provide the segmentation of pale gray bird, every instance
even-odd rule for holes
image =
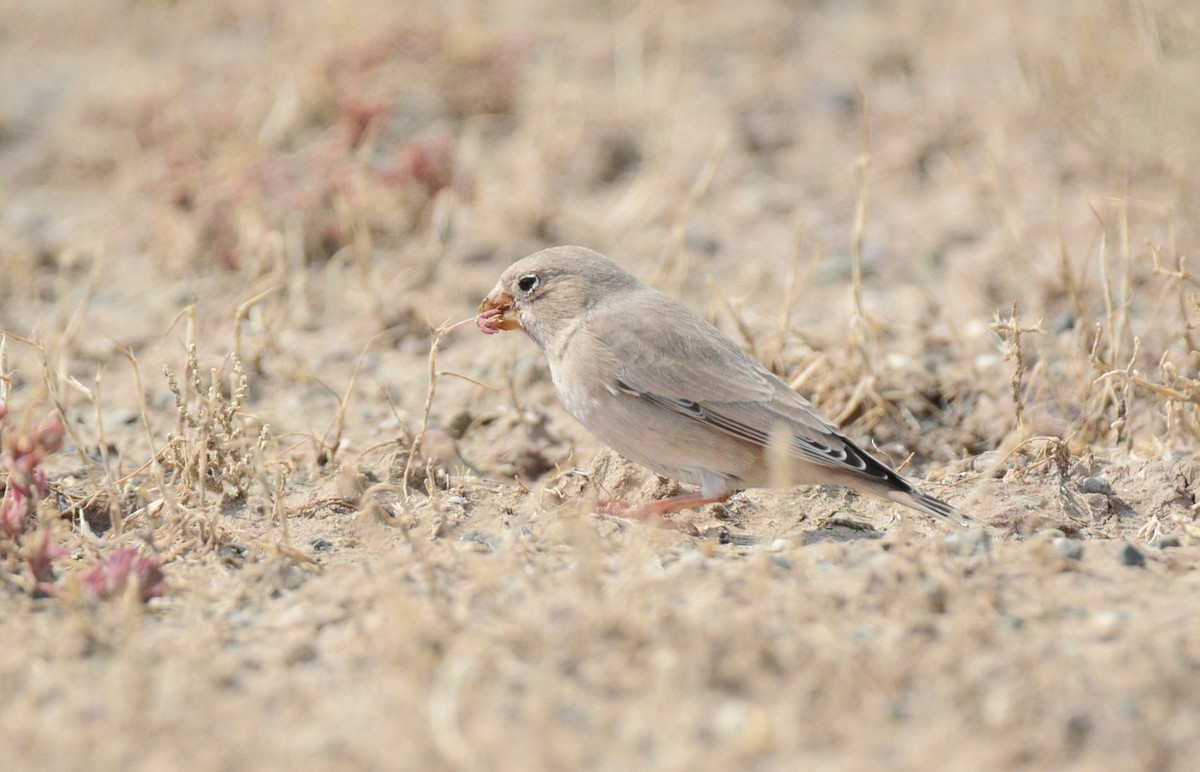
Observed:
[[[537,252],[512,264],[480,305],[476,324],[486,334],[522,328],[545,354],[559,397],[569,412],[600,440],[621,455],[666,477],[699,486],[699,491],[632,508],[614,501],[604,511],[625,517],[654,518],[689,507],[726,500],[737,489],[770,486],[773,457],[783,456],[793,484],[839,484],[897,502],[936,518],[962,523],[971,519],[941,501],[916,490],[906,479],[858,447],[802,397],[724,334],[675,299],[648,286],[603,255],[579,246],[561,246]]]

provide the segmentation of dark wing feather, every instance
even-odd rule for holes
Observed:
[[[833,470],[869,478],[903,491],[912,489],[901,477],[857,447],[807,401],[746,353],[727,336],[670,297],[649,289],[649,295],[636,299],[640,315],[650,317],[644,325],[630,324],[630,313],[615,313],[591,319],[590,332],[609,352],[616,366],[615,390],[654,403],[760,447],[767,447],[771,432],[783,426],[791,434],[790,449],[794,455]]]
[[[607,386],[615,393],[656,404],[758,447],[769,447],[772,433],[784,428],[790,435],[789,449],[794,457],[829,469],[836,476],[873,482],[887,497],[928,514],[965,524],[972,519],[938,500],[914,489],[904,478],[857,446],[819,413],[814,406],[742,350],[736,343],[672,298],[644,286],[602,315],[591,315],[588,334],[600,347],[614,377]]]
[[[792,454],[805,460],[841,472],[869,478],[899,490],[910,491],[911,487],[903,478],[861,449],[831,426],[818,433],[809,422],[800,424],[772,408],[774,403],[719,403],[703,404],[690,400],[669,398],[653,393],[638,390],[620,380],[617,385],[622,392],[664,407],[745,441],[764,448],[769,444],[771,431],[776,427],[784,427],[791,432],[789,449]],[[749,421],[740,417],[748,414],[752,417]],[[808,407],[803,404],[794,407]]]

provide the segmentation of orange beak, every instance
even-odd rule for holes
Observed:
[[[484,299],[479,306],[476,323],[480,330],[486,334],[495,334],[501,331],[520,329],[520,324],[516,317],[516,312],[513,306],[513,297],[498,284]]]

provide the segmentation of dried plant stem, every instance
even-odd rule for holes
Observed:
[[[1005,358],[1014,361],[1014,368],[1011,380],[1011,396],[1014,406],[1016,430],[1021,435],[1025,431],[1023,394],[1024,390],[1023,381],[1027,368],[1027,364],[1022,345],[1022,334],[1042,332],[1040,324],[1022,328],[1017,312],[1017,305],[1014,301],[1008,320],[997,320],[989,326],[1008,346]]]
[[[277,459],[272,465],[276,466],[272,489],[272,506],[274,518],[280,530],[281,544],[290,545],[290,539],[287,514],[284,507],[285,489],[287,478],[287,462],[281,459]]]
[[[869,348],[874,347],[868,318],[864,309],[862,297],[862,262],[865,233],[869,210],[869,186],[872,152],[866,96],[861,89],[856,88],[860,110],[860,122],[862,149],[855,166],[857,175],[858,189],[853,227],[850,299],[850,344],[861,352],[870,370]]]
[[[686,240],[687,228],[693,211],[710,189],[722,161],[731,142],[731,136],[727,133],[718,138],[707,161],[694,181],[672,227],[671,236],[661,257],[658,271],[652,282],[655,286],[664,286],[671,278],[681,275],[683,267],[683,248]]]
[[[364,361],[366,356],[381,334],[376,334],[369,339],[364,346],[344,393],[339,400],[332,427],[334,434],[332,442],[327,443],[322,439],[322,445],[325,449],[325,464],[333,463],[340,445],[345,423],[345,415]]]
[[[1105,308],[1106,351],[1104,360],[1110,363],[1116,361],[1118,355],[1119,341],[1115,324],[1117,305],[1114,300],[1113,285],[1108,253],[1108,240],[1106,226],[1102,216],[1092,205],[1093,213],[1100,223],[1099,250],[1099,260]]]
[[[42,368],[44,384],[61,422],[71,440],[89,479],[94,487],[100,487],[93,473],[92,468],[85,451],[85,446],[75,429],[74,423],[68,420],[68,413],[60,392],[60,386],[62,379],[53,375],[50,370],[50,364],[46,350],[40,343],[26,339],[20,339],[38,352]]]
[[[104,472],[104,488],[109,493],[110,522],[115,536],[120,536],[123,531],[123,524],[119,509],[120,493],[115,481],[120,475],[113,472],[101,409],[100,390],[102,371],[97,369],[93,389],[86,388],[73,377],[67,376],[67,382],[86,396],[92,405],[97,434],[97,444]],[[86,521],[81,517],[80,524],[86,527]],[[101,489],[97,487],[97,494]]]
[[[733,321],[752,355],[758,358],[759,354],[756,338],[752,329],[742,313],[733,303],[726,293],[722,291],[710,274],[707,278],[707,283],[710,294],[715,297],[725,311]]]
[[[436,365],[437,353],[446,334],[460,326],[475,321],[473,317],[450,324],[444,323],[435,329],[428,357],[428,386],[420,427],[410,447],[404,470],[402,484],[403,497],[406,503],[409,499],[409,479],[414,459],[419,456],[428,430],[430,415],[436,391],[438,373]]]
[[[815,269],[821,251],[814,249],[802,273],[799,264],[806,240],[807,232],[807,223],[803,221],[798,224],[796,233],[792,242],[788,274],[782,290],[782,299],[777,312],[775,328],[762,354],[767,365],[777,372],[782,371],[783,364],[781,360],[791,326],[792,313],[804,286]]]
[[[1110,371],[1100,376],[1097,380],[1106,380],[1114,376],[1121,376],[1123,383],[1118,402],[1117,418],[1112,422],[1111,427],[1116,434],[1117,443],[1124,443],[1127,449],[1132,448],[1132,433],[1128,428],[1129,419],[1133,398],[1133,388],[1135,384],[1139,385],[1148,384],[1146,380],[1137,374],[1135,368],[1140,346],[1140,340],[1135,336],[1132,353],[1125,368]]]
[[[243,360],[241,344],[242,323],[247,320],[252,309],[266,299],[281,292],[285,286],[281,284],[277,284],[257,294],[240,304],[235,311],[232,355],[237,359]],[[232,384],[231,388],[236,388],[236,384]]]
[[[9,401],[11,385],[11,378],[8,363],[8,338],[7,334],[0,334],[0,405],[6,405]]]

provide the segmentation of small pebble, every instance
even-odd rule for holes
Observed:
[[[756,538],[747,534],[724,533],[720,543],[741,547],[751,547],[756,546],[758,542]]]
[[[956,555],[961,554],[964,548],[964,540],[961,534],[953,532],[945,535],[941,539],[941,543],[943,547],[948,553]]]
[[[318,652],[314,645],[308,642],[303,642],[292,647],[285,655],[285,662],[290,665],[301,664],[313,661],[317,658]]]
[[[1075,561],[1081,560],[1083,556],[1083,545],[1077,541],[1061,537],[1052,540],[1056,554],[1065,559]]]
[[[990,554],[990,537],[985,530],[948,533],[941,538],[941,547],[950,554],[971,556]]]
[[[132,410],[118,409],[105,411],[101,417],[101,425],[107,430],[112,430],[118,427],[132,425],[136,423],[140,414]]]
[[[462,544],[477,552],[492,552],[499,548],[502,544],[501,540],[493,536],[475,531],[471,531],[460,536],[459,541]]]
[[[283,585],[286,590],[295,590],[302,586],[305,580],[305,574],[300,568],[291,567],[285,571],[283,578]]]
[[[1084,479],[1081,484],[1081,489],[1083,493],[1093,494],[1097,493],[1107,495],[1111,495],[1113,491],[1109,482],[1105,478],[1092,476]]]
[[[989,475],[996,478],[1001,478],[1011,467],[1011,463],[999,453],[993,451],[989,451],[979,455],[973,460],[972,465],[974,471]]]
[[[1054,320],[1052,329],[1055,335],[1074,329],[1076,325],[1076,319],[1070,312],[1064,311]]]
[[[1001,617],[1001,621],[1004,626],[1011,630],[1021,630],[1026,626],[1022,618],[1007,613]]]
[[[1136,548],[1130,544],[1125,544],[1121,549],[1118,555],[1119,560],[1123,565],[1131,567],[1144,567],[1146,563],[1144,555]]]
[[[983,530],[973,532],[970,538],[971,549],[969,555],[973,556],[978,555],[983,555],[991,561],[991,554],[990,547],[991,537],[987,531]]]
[[[1180,547],[1182,543],[1179,537],[1174,535],[1163,535],[1153,543],[1158,549],[1164,549],[1176,547]]]
[[[470,412],[463,410],[452,417],[447,427],[447,430],[451,437],[457,440],[462,439],[473,422],[474,418]]]
[[[1046,541],[1052,542],[1056,539],[1060,539],[1065,537],[1065,533],[1061,530],[1056,528],[1048,528],[1037,531],[1036,538]]]
[[[328,540],[321,538],[315,538],[310,541],[310,545],[315,552],[331,552],[333,549],[333,544]]]
[[[1091,623],[1094,631],[1099,638],[1103,640],[1110,640],[1118,636],[1124,626],[1124,618],[1121,614],[1111,611],[1106,611],[1095,614],[1092,618]]]
[[[947,608],[947,594],[944,586],[929,582],[923,582],[921,586],[922,594],[930,610],[936,613],[945,613]]]

